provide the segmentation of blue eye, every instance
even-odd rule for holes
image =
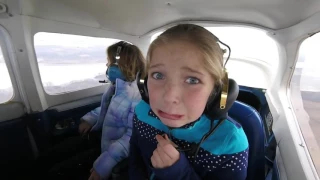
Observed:
[[[164,78],[162,74],[158,72],[154,72],[156,73],[152,73],[152,77],[157,80],[159,80]]]
[[[198,79],[193,77],[189,77],[186,81],[186,83],[191,84],[196,84],[200,83],[200,80]]]

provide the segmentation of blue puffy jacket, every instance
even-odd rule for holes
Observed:
[[[102,97],[101,106],[86,114],[86,115],[81,118],[86,121],[93,126],[91,130],[98,130],[102,128],[101,153],[99,157],[94,163],[93,167],[95,171],[99,174],[101,178],[105,178],[110,175],[113,167],[124,158],[128,157],[129,153],[129,143],[132,132],[132,126],[134,111],[135,107],[141,99],[141,96],[138,89],[136,81],[131,82],[127,82],[117,78],[115,85],[110,85],[105,92]]]

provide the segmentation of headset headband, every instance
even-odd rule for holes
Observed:
[[[117,49],[115,59],[116,59],[116,63],[114,64],[118,64],[118,60],[120,59],[120,55],[122,47],[120,46],[118,46]]]

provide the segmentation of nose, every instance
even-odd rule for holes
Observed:
[[[166,83],[164,87],[164,91],[163,98],[166,103],[171,104],[179,104],[180,100],[181,93],[180,88],[178,84],[171,81],[170,81]]]

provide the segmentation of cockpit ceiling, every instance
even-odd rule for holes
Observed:
[[[150,31],[170,23],[186,20],[205,21],[216,21],[253,24],[276,30],[286,28],[294,25],[320,11],[320,0],[165,0],[167,1],[159,0],[23,0],[21,6],[21,12],[23,15],[64,22],[77,24],[104,29],[131,35],[144,35]]]

